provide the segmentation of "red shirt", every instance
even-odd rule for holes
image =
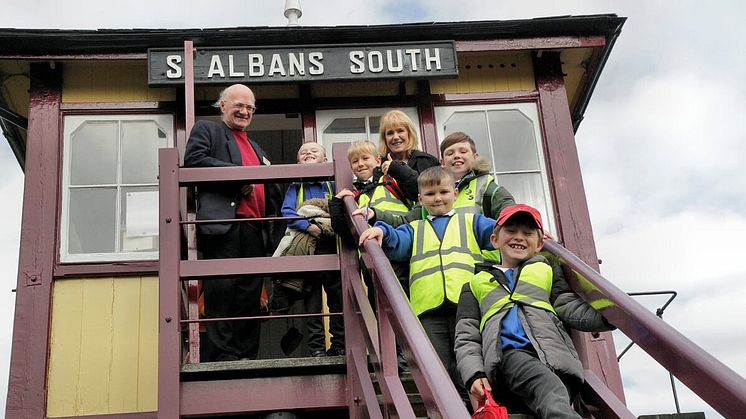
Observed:
[[[264,217],[265,211],[265,193],[263,184],[253,184],[253,194],[247,196],[243,196],[236,211],[237,216],[248,218],[259,218]],[[243,166],[255,166],[262,165],[256,153],[250,143],[246,131],[231,130],[236,141],[242,157]]]

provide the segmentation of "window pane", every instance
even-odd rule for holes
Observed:
[[[116,182],[117,160],[118,121],[86,121],[81,124],[79,128],[72,133],[70,141],[71,149],[70,185],[112,184]]]
[[[548,195],[545,191],[540,173],[525,173],[521,174],[499,175],[496,178],[499,185],[507,189],[513,196],[516,202],[530,205],[538,209],[541,213],[546,225],[551,225],[547,221],[548,208],[546,198]]]
[[[365,134],[365,118],[362,117],[358,118],[336,118],[324,131],[325,134],[337,134],[360,133]]]
[[[359,140],[367,139],[365,120],[364,116],[359,118],[335,118],[332,122],[322,133],[322,143],[326,148],[329,159],[333,160],[332,144],[338,142],[351,142]]]
[[[507,171],[540,170],[536,141],[534,137],[534,129],[532,121],[518,110],[494,110],[488,112],[489,127],[494,145],[493,164],[494,170],[499,172]]]
[[[121,204],[122,209],[121,228],[121,252],[135,252],[154,251],[158,250],[158,192],[157,187],[131,187],[122,189]]]
[[[380,137],[379,130],[380,126],[380,122],[381,116],[370,116],[369,119],[369,131],[371,140],[377,143]]]
[[[122,121],[122,182],[126,184],[141,183],[157,183],[157,167],[158,147],[167,147],[167,135],[154,121]]]
[[[445,136],[455,132],[464,132],[476,142],[477,153],[489,158],[490,154],[489,136],[487,130],[487,125],[484,111],[464,111],[462,112],[454,112],[444,125],[444,132]]]
[[[69,254],[90,253],[107,253],[114,252],[115,243],[116,213],[116,188],[83,188],[70,190],[69,199],[69,213],[68,250]]]

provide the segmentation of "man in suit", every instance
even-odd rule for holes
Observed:
[[[246,130],[250,123],[256,110],[254,93],[246,86],[236,83],[223,90],[217,102],[221,113],[221,122],[197,121],[190,134],[186,147],[184,162],[185,167],[218,167],[270,165],[267,155],[260,146],[248,138]],[[275,214],[281,200],[279,186],[271,184],[238,184],[226,182],[199,186],[197,193],[197,220],[245,218],[257,218]],[[197,230],[197,245],[204,259],[215,259],[264,256],[272,252],[266,232],[267,223],[251,222],[199,224]],[[245,275],[204,280],[205,318],[256,316],[260,314],[260,301],[263,281],[261,277]],[[241,359],[255,359],[258,353],[260,321],[205,322],[208,339],[212,346],[211,356],[203,361],[231,361]]]

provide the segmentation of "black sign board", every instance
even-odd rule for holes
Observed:
[[[436,42],[392,44],[298,46],[281,48],[258,47],[254,48],[196,48],[194,62],[195,84],[221,84],[241,82],[250,83],[280,83],[308,81],[363,80],[454,77],[458,77],[456,52],[453,40]],[[184,68],[183,49],[148,49],[149,86],[177,85],[184,83]]]

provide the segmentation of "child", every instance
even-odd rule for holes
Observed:
[[[515,203],[513,196],[507,190],[496,183],[494,177],[489,173],[490,165],[488,160],[478,155],[474,140],[462,132],[456,132],[447,136],[440,145],[441,165],[457,180],[456,185],[459,191],[459,195],[454,204],[454,208],[472,209],[490,218],[496,219],[502,209]]]
[[[440,146],[441,160],[441,166],[453,176],[458,193],[453,206],[457,211],[466,212],[475,212],[493,219],[497,218],[503,208],[515,204],[514,198],[507,189],[497,184],[494,178],[489,172],[490,164],[488,160],[477,153],[474,140],[462,132],[455,132],[445,137]],[[422,217],[421,208],[415,208],[403,217],[396,214],[390,214],[380,208],[374,208],[370,216],[371,220],[379,220],[391,225],[396,226]],[[485,250],[482,255],[487,259],[500,261],[500,254],[498,250]]]
[[[345,196],[352,196],[361,210],[366,211],[375,206],[391,214],[398,215],[404,214],[410,210],[411,206],[404,197],[396,181],[389,176],[383,174],[380,168],[381,160],[377,153],[375,144],[367,140],[360,140],[352,143],[348,149],[348,159],[355,179],[353,191],[345,189],[339,192],[329,203],[333,230],[344,240],[354,242],[345,218],[341,199]]]
[[[495,221],[478,214],[455,213],[453,206],[457,194],[452,176],[442,167],[433,167],[424,171],[418,179],[419,201],[427,211],[428,217],[394,228],[380,221],[361,235],[360,243],[373,239],[379,242],[390,259],[397,261],[409,261],[410,270],[409,281],[411,306],[421,323],[438,355],[460,392],[465,395],[465,390],[457,373],[455,356],[453,352],[456,314],[456,309],[461,288],[473,276],[475,264],[482,260],[480,248],[492,248],[489,238]]]
[[[537,254],[543,245],[543,228],[540,214],[535,208],[521,204],[506,207],[500,214],[489,241],[502,253],[502,264],[484,263],[476,265],[476,273],[463,288],[458,306],[455,349],[459,372],[471,394],[476,400],[485,400],[484,389],[496,388],[493,394],[511,409],[515,402],[506,396],[506,391],[515,395],[536,415],[541,418],[580,417],[571,407],[570,400],[583,381],[582,368],[571,340],[562,323],[582,331],[605,331],[613,328],[600,313],[587,304],[569,288],[559,267],[550,265],[545,257]]]
[[[342,312],[342,304],[341,285],[339,276],[324,273],[307,276],[305,281],[275,280],[271,309],[276,312],[289,308],[289,301],[282,299],[289,294],[288,289],[305,294],[306,311],[319,314],[322,310],[322,285],[327,294],[327,301],[331,312]],[[307,209],[311,203],[316,208],[311,212],[329,216],[326,204],[334,192],[333,182],[326,181],[322,182],[304,182],[292,184],[287,191],[281,210],[282,217],[297,217],[299,208]],[[344,328],[341,316],[332,316],[330,322],[331,346],[327,352],[326,348],[323,321],[321,317],[306,318],[306,327],[308,335],[307,343],[310,354],[315,357],[339,355],[344,355]],[[330,224],[326,231],[321,219],[299,220],[289,220],[287,237],[294,237],[295,244],[298,232],[307,233],[297,238],[301,240],[310,236],[316,239],[315,248],[311,254],[336,254],[336,244]],[[327,160],[325,149],[320,144],[313,142],[305,142],[298,150],[297,159],[299,164],[323,163]],[[286,241],[287,245],[280,244],[274,255],[287,255],[286,250],[304,246],[294,245]],[[307,240],[312,246],[315,240]],[[308,244],[304,248],[308,250]]]

